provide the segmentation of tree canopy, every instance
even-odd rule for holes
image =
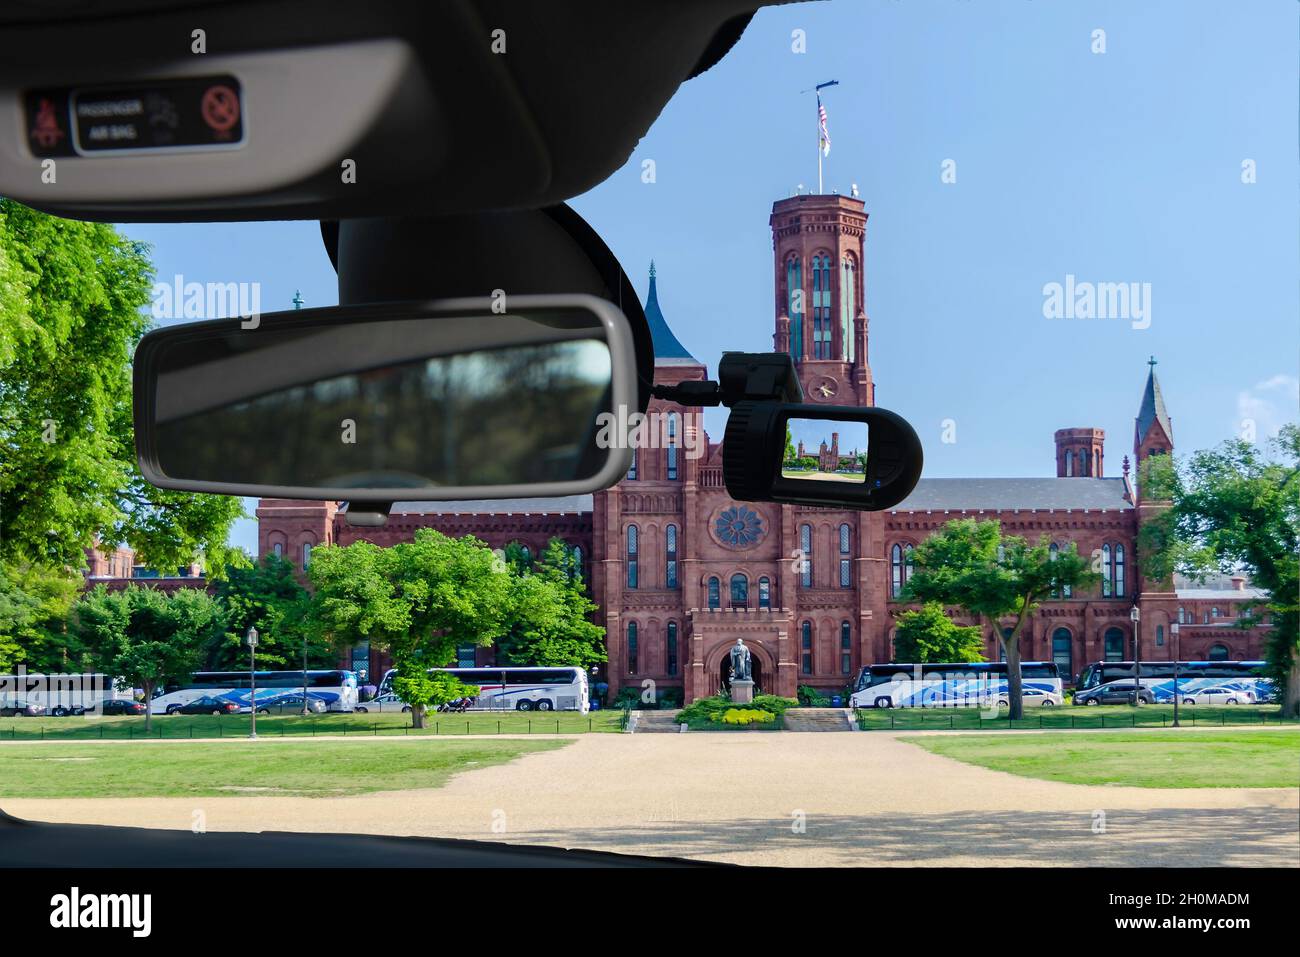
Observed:
[[[918,610],[910,610],[899,615],[894,642],[894,660],[904,662],[936,663],[977,662],[984,661],[984,644],[979,626],[958,626],[946,615],[940,602],[927,602]]]
[[[0,501],[0,563],[45,566],[70,575],[84,567],[84,550],[95,543],[132,545],[143,562],[162,569],[179,567],[205,555],[209,573],[219,574],[227,559],[226,533],[242,511],[238,498],[164,491],[145,483],[134,462],[131,362],[134,346],[147,330],[152,272],[145,245],[125,239],[109,225],[59,219],[0,198]]]
[[[1144,526],[1139,538],[1148,577],[1165,578],[1177,571],[1199,579],[1215,572],[1246,572],[1253,584],[1266,592],[1266,600],[1241,622],[1244,628],[1257,624],[1265,611],[1271,618],[1266,647],[1271,669],[1284,686],[1283,711],[1288,714],[1300,714],[1300,556],[1300,425],[1288,424],[1265,447],[1234,439],[1213,449],[1195,452],[1182,466],[1170,456],[1152,456],[1143,463],[1143,498],[1170,502],[1170,507]]]
[[[1000,524],[994,520],[955,519],[915,548],[913,555],[915,569],[904,588],[903,599],[960,606],[987,625],[1002,645],[1007,663],[1010,716],[1014,719],[1023,716],[1019,640],[1023,627],[1036,607],[1045,599],[1066,589],[1092,585],[1101,577],[1090,570],[1088,561],[1079,555],[1073,543],[1053,554],[1046,535],[1033,545],[1021,537],[1003,535]],[[1004,628],[1003,621],[1010,618],[1013,622]]]

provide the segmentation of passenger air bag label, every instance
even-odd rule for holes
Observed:
[[[28,92],[25,101],[29,147],[36,156],[67,155],[87,156],[133,152],[227,149],[240,148],[245,142],[242,85],[231,75],[194,77],[112,86]]]

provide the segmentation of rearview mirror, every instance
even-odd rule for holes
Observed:
[[[159,329],[142,338],[135,355],[135,433],[139,465],[146,480],[162,488],[249,496],[347,500],[352,503],[574,495],[610,486],[629,468],[632,450],[599,442],[600,424],[621,409],[637,410],[636,364],[631,330],[623,313],[607,300],[585,295],[513,296],[500,314],[486,298],[341,307],[268,314],[252,329],[236,318]]]

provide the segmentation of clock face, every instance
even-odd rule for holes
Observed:
[[[813,384],[811,392],[812,396],[815,401],[824,401],[835,397],[838,392],[839,386],[838,382],[833,378],[829,376],[820,376]]]

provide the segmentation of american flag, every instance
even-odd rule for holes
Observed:
[[[827,114],[818,94],[817,100],[819,119],[819,144],[822,150],[823,155],[828,155],[830,150],[831,142],[827,126]]]

